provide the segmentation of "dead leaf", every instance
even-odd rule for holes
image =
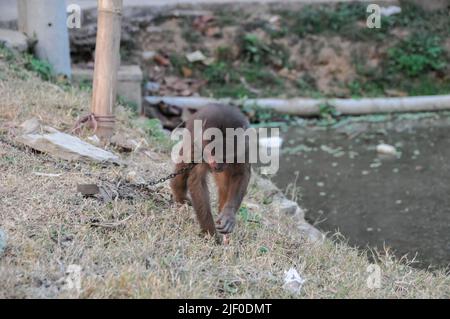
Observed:
[[[183,66],[182,69],[182,73],[184,77],[191,77],[193,73],[193,72],[190,68]]]
[[[192,92],[191,91],[187,89],[188,90],[184,90],[180,93],[181,95],[182,96],[188,96],[192,95]]]
[[[385,93],[389,96],[396,97],[404,97],[408,95],[406,92],[398,90],[392,89],[384,89]]]
[[[218,27],[210,27],[206,29],[205,34],[206,36],[211,37],[219,36],[221,33],[221,29]]]
[[[166,58],[163,56],[159,54],[158,54],[156,55],[155,55],[153,59],[154,59],[154,61],[160,65],[164,66],[168,66],[170,65],[170,61]]]

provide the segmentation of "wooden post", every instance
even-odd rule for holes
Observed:
[[[40,59],[48,61],[52,65],[54,73],[65,75],[70,78],[71,76],[71,70],[69,40],[67,24],[67,17],[65,1],[57,0],[36,1],[34,0],[18,0],[18,26],[20,31],[37,40],[35,48],[35,53]]]
[[[120,62],[120,57],[119,53],[120,47],[121,25],[121,21],[123,2],[122,0],[98,0],[98,23],[96,43],[95,62],[93,85],[92,111],[98,123],[97,131],[96,133],[99,138],[106,139],[112,136],[115,122],[114,109],[117,91],[117,75]]]

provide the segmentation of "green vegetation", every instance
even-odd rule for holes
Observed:
[[[53,70],[51,64],[46,61],[38,59],[31,55],[27,54],[23,57],[25,57],[25,68],[36,73],[44,80],[46,81],[50,81],[54,79]]]
[[[274,65],[279,67],[283,67],[287,66],[289,57],[288,50],[281,45],[271,42],[269,43],[264,41],[257,36],[253,34],[246,34],[239,40],[241,53],[243,60],[250,63],[259,65],[266,64]]]
[[[118,95],[117,98],[117,103],[124,106],[130,110],[132,110],[131,111],[133,115],[137,115],[138,110],[138,106],[136,102],[127,100],[127,99],[120,95]],[[79,88],[82,89],[82,87]]]
[[[405,40],[400,41],[398,44],[388,50],[389,66],[394,71],[399,71],[410,77],[417,77],[425,72],[441,70],[446,67],[446,61],[444,58],[444,50],[441,45],[441,41],[439,37],[415,33]]]
[[[163,51],[170,56],[171,66],[167,68],[167,73],[206,83],[198,86],[193,85],[199,94],[218,98],[227,97],[238,99],[272,97],[338,97],[347,98],[441,94],[450,92],[449,62],[450,52],[448,45],[450,30],[448,22],[448,10],[428,12],[408,2],[401,3],[402,12],[388,17],[382,16],[381,29],[370,29],[366,27],[367,3],[316,4],[301,6],[296,9],[267,8],[267,12],[254,13],[250,10],[216,10],[207,26],[216,29],[213,37],[196,29],[193,16],[178,18],[182,37],[186,42],[182,52],[175,52],[170,47]],[[209,59],[203,62],[189,63],[185,57],[186,51],[199,50]],[[329,61],[338,55],[338,61]]]
[[[323,5],[324,6],[309,5],[299,12],[289,11],[282,11],[280,13],[286,20],[290,30],[300,37],[304,37],[311,34],[330,33],[342,33],[342,34],[354,27],[355,22],[366,19],[366,5],[361,3],[344,3],[342,4],[338,4],[336,7]]]
[[[149,136],[151,141],[153,141],[155,144],[159,145],[161,151],[170,151],[173,145],[173,142],[171,141],[169,137],[164,131],[160,121],[157,119],[146,119],[145,122],[145,128]]]

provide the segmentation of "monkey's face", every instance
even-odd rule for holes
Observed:
[[[212,171],[216,172],[220,172],[224,171],[226,164],[227,163],[218,163],[214,161],[210,162],[208,162],[208,164]]]
[[[212,171],[217,172],[222,172],[225,168],[226,167],[226,163],[223,163],[223,161],[217,161],[215,154],[211,153],[213,154],[205,154],[206,163],[207,163]]]
[[[214,137],[213,139],[206,141],[206,144],[204,140],[203,151],[204,161],[209,165],[210,169],[214,172],[220,172],[224,171],[225,168],[227,164],[226,165],[225,154],[225,147],[221,148],[213,147],[211,148],[207,146],[209,142],[210,143],[214,141]]]

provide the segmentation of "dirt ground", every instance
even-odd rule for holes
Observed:
[[[189,206],[177,206],[172,203],[168,187],[165,183],[149,194],[136,192],[130,197],[117,199],[107,203],[94,198],[84,198],[75,191],[77,183],[125,180],[131,171],[149,180],[170,172],[171,167],[165,146],[154,138],[154,132],[142,128],[135,116],[121,106],[117,110],[119,132],[132,138],[149,142],[143,149],[151,152],[153,159],[141,151],[121,155],[127,165],[116,166],[58,160],[47,155],[11,146],[20,130],[19,125],[25,120],[36,117],[44,124],[68,132],[78,117],[88,112],[90,95],[87,91],[43,81],[33,73],[24,69],[24,60],[12,55],[1,49],[0,57],[0,227],[7,235],[6,249],[0,256],[0,298],[13,298],[221,298],[446,298],[450,297],[450,277],[444,271],[430,272],[411,268],[407,259],[396,260],[388,251],[380,253],[376,259],[381,271],[381,287],[373,290],[367,284],[369,265],[367,254],[347,245],[340,235],[331,236],[321,244],[308,241],[298,229],[294,218],[277,212],[270,204],[271,196],[253,183],[238,218],[237,228],[228,246],[217,245],[212,241],[199,236],[197,223]],[[294,267],[306,281],[298,295],[283,289],[285,271]],[[68,272],[73,265],[81,267],[81,290],[68,289],[66,282]]]

